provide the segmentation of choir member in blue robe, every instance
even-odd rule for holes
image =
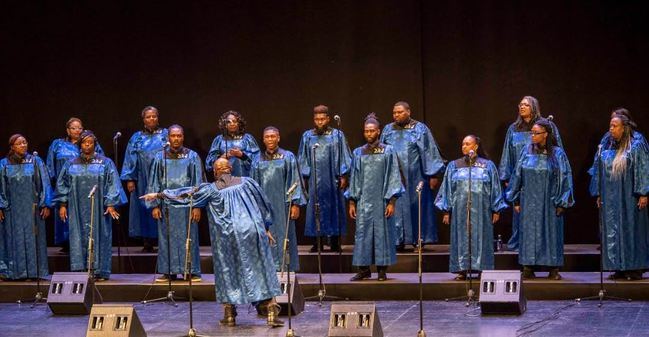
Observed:
[[[647,202],[649,191],[649,150],[643,142],[634,141],[635,124],[627,116],[620,114],[610,119],[610,141],[599,148],[595,158],[590,189],[591,196],[597,196],[597,203],[600,211],[603,269],[609,271],[616,271],[609,278],[624,278],[628,280],[640,280],[643,272],[649,269],[649,217],[647,213]]]
[[[270,126],[263,130],[263,142],[265,146],[265,151],[259,155],[253,163],[251,171],[251,177],[256,180],[268,197],[272,210],[273,220],[270,229],[272,236],[278,240],[278,244],[271,247],[275,264],[277,271],[282,270],[284,242],[286,235],[286,227],[287,217],[290,218],[288,232],[288,251],[289,271],[299,271],[299,260],[295,227],[295,220],[300,216],[300,206],[306,205],[306,198],[302,184],[300,173],[297,166],[297,161],[293,153],[279,147],[280,137],[280,129]],[[289,211],[288,202],[292,203]]]
[[[79,155],[79,146],[78,141],[83,129],[82,121],[79,118],[73,117],[66,122],[66,129],[67,135],[63,138],[55,139],[51,144],[48,151],[46,162],[49,176],[52,181],[51,186],[55,188],[57,178],[65,162]],[[54,243],[63,246],[63,252],[69,249],[68,241],[69,231],[69,226],[67,222],[62,221],[59,217],[54,216]],[[98,142],[95,147],[98,154],[105,154]],[[58,214],[58,209],[55,209],[55,214]]]
[[[50,184],[49,175],[44,163],[40,157],[27,153],[28,145],[26,138],[18,133],[10,137],[9,142],[10,150],[7,156],[0,161],[0,277],[10,279],[21,279],[44,278],[49,274],[48,269],[45,220],[50,214]],[[38,254],[38,268],[37,265],[37,252]]]
[[[152,217],[158,221],[158,243],[157,272],[165,275],[155,280],[162,283],[170,278],[174,280],[178,274],[188,273],[193,277],[192,281],[196,282],[200,281],[200,261],[198,231],[198,225],[201,215],[201,211],[198,207],[193,209],[168,207],[157,200],[146,204],[152,209]],[[203,168],[201,160],[198,154],[184,146],[184,129],[179,125],[173,125],[168,128],[170,145],[166,153],[158,152],[151,166],[149,177],[148,188],[148,193],[157,193],[167,189],[197,186],[205,181],[203,173]],[[187,223],[191,213],[192,222],[190,230],[191,248],[191,271],[185,271],[187,228]],[[168,211],[169,227],[166,221],[165,211]],[[167,241],[167,232],[169,228],[169,245]],[[165,171],[169,173],[165,177]]]
[[[199,208],[206,207],[210,229],[214,269],[216,296],[217,301],[224,304],[224,319],[220,321],[222,325],[235,326],[236,309],[235,305],[259,302],[268,309],[268,325],[278,326],[283,323],[277,319],[278,307],[273,298],[281,293],[269,243],[276,243],[268,227],[272,224],[271,205],[261,188],[253,179],[246,177],[236,177],[231,175],[232,166],[226,158],[218,158],[214,164],[215,183],[203,183],[198,187],[183,188],[144,195],[142,199],[150,201],[156,198],[162,198],[168,201],[172,207],[186,207],[192,205]]]
[[[444,163],[436,143],[430,130],[426,125],[411,118],[411,111],[408,102],[399,101],[393,107],[393,116],[394,122],[385,126],[381,135],[381,142],[392,146],[397,152],[402,172],[404,176],[406,192],[397,200],[395,212],[396,234],[395,244],[398,246],[398,250],[403,250],[406,244],[416,245],[418,238],[419,204],[416,188],[420,181],[424,181],[426,186],[421,192],[421,199],[422,243],[432,243],[437,241],[437,231],[434,218],[433,191],[439,184],[439,176],[443,171]]]
[[[531,129],[534,124],[541,116],[541,112],[539,103],[537,99],[531,96],[525,96],[520,102],[518,106],[518,116],[516,121],[509,126],[506,135],[499,167],[500,180],[507,186],[523,149],[531,143]],[[520,219],[518,213],[513,212],[512,223],[512,234],[508,242],[508,249],[518,251],[519,244],[518,231]],[[555,136],[558,146],[563,148],[562,142],[556,125],[550,120],[552,131]]]
[[[126,181],[129,198],[129,236],[143,238],[143,252],[153,252],[153,245],[150,239],[158,238],[158,223],[152,216],[151,212],[142,201],[137,197],[146,193],[150,166],[157,154],[162,152],[168,140],[168,130],[159,127],[159,112],[155,107],[147,106],[140,112],[143,120],[144,129],[135,133],[130,139],[127,146],[121,173],[121,180]]]
[[[462,140],[462,152],[464,156],[449,163],[440,189],[435,202],[436,207],[444,212],[443,223],[451,225],[449,268],[450,272],[458,274],[455,280],[466,280],[468,270],[477,271],[494,269],[493,224],[499,220],[499,213],[507,207],[504,199],[498,174],[495,164],[489,160],[483,148],[479,136],[469,135]],[[469,189],[471,193],[471,205],[470,209],[471,219],[471,261],[469,265],[469,238],[467,224],[467,212]]]
[[[308,182],[308,202],[306,211],[305,236],[317,238],[310,252],[316,252],[318,248],[318,237],[330,236],[330,251],[341,252],[341,246],[339,237],[346,232],[346,222],[345,205],[343,191],[347,188],[349,171],[351,163],[351,153],[345,136],[342,131],[329,126],[330,119],[328,106],[323,105],[314,106],[313,114],[314,128],[303,133],[298,150],[298,164],[302,175]],[[319,205],[319,217],[320,231],[317,230],[315,208],[316,201]]]
[[[396,200],[405,190],[401,180],[397,155],[392,146],[384,144],[379,141],[380,131],[380,123],[373,112],[366,117],[364,127],[364,137],[367,143],[353,151],[353,157],[349,188],[347,194],[349,201],[349,216],[356,221],[355,241],[352,264],[358,266],[360,270],[350,281],[357,281],[371,277],[370,265],[376,265],[379,281],[385,281],[387,277],[386,273],[388,266],[396,264],[396,257],[394,212]]]
[[[222,114],[219,120],[219,127],[222,133],[216,136],[213,141],[207,156],[205,165],[208,172],[211,172],[215,160],[221,157],[229,159],[233,167],[232,175],[237,176],[250,176],[250,171],[252,163],[260,150],[255,138],[251,134],[245,133],[246,122],[239,112],[230,110]]]
[[[532,144],[524,148],[519,160],[512,174],[506,195],[509,202],[514,204],[514,211],[520,214],[519,237],[519,263],[524,266],[523,277],[528,278],[535,278],[534,266],[550,266],[550,272],[548,278],[552,280],[560,280],[559,267],[563,265],[563,212],[574,205],[572,175],[570,165],[567,157],[562,148],[558,146],[554,137],[552,125],[548,120],[541,118],[535,122],[531,130],[532,134]]]
[[[636,125],[630,113],[627,109],[623,108],[618,108],[611,112],[610,119],[618,115],[623,115],[629,119],[629,124],[632,128],[632,132],[631,139],[632,144],[640,143],[639,146],[649,148],[647,141],[643,134],[636,129]],[[611,135],[608,130],[601,139],[599,145],[603,147],[610,143],[615,141],[611,139]],[[591,176],[594,174],[596,168],[593,165],[588,172]]]
[[[115,209],[126,202],[126,196],[122,188],[117,169],[112,161],[108,158],[95,152],[94,147],[96,138],[91,131],[85,129],[80,138],[81,154],[65,163],[58,177],[54,202],[59,208],[59,218],[70,222],[70,266],[72,271],[82,271],[87,269],[88,255],[88,244],[91,221],[93,226],[94,248],[93,270],[98,280],[105,280],[110,277],[112,256],[112,219],[119,219],[119,214]],[[94,190],[94,208],[91,207],[93,198],[89,196]]]

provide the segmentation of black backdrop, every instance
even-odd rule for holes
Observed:
[[[186,144],[204,156],[217,130],[217,116],[229,109],[241,110],[248,122],[248,131],[258,137],[264,126],[275,125],[282,130],[282,145],[295,152],[302,132],[311,126],[311,107],[323,103],[343,117],[343,128],[354,148],[362,142],[362,116],[374,110],[384,122],[390,121],[392,104],[399,99],[411,102],[414,118],[427,122],[447,159],[458,157],[461,138],[470,132],[479,135],[497,164],[507,125],[515,119],[517,102],[526,94],[538,97],[544,115],[554,114],[573,167],[577,205],[567,214],[565,243],[597,242],[597,214],[587,193],[587,172],[600,135],[607,130],[608,113],[616,106],[629,107],[643,132],[649,123],[644,104],[649,79],[648,7],[639,2],[545,1],[483,1],[479,2],[404,0],[379,1],[197,1],[169,4],[123,1],[76,3],[52,2],[48,4],[7,1],[1,7],[0,140],[18,131],[26,135],[32,148],[44,156],[51,140],[64,134],[64,122],[71,116],[81,117],[86,128],[96,131],[108,155],[112,156],[111,135],[119,129],[125,136],[120,145],[120,163],[127,138],[142,125],[138,112],[146,105],[158,106],[164,127],[177,122],[186,128]],[[495,229],[507,239],[510,221],[507,213]],[[448,228],[440,224],[441,242],[448,242]],[[201,244],[210,242],[203,223]],[[0,150],[8,150],[4,140]]]

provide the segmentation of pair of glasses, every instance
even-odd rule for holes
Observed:
[[[526,103],[525,103],[521,103],[517,106],[520,107],[528,107],[531,105]]]
[[[536,136],[547,133],[547,131],[543,131],[545,132],[532,132],[530,133],[534,136]]]

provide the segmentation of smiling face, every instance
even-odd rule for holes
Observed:
[[[402,105],[395,105],[393,108],[393,120],[398,124],[403,124],[409,121],[411,112]]]
[[[72,121],[68,126],[66,130],[69,139],[74,143],[78,141],[80,136],[83,131],[83,127],[81,123],[77,121]]]
[[[532,127],[531,131],[532,143],[534,144],[545,145],[547,140],[548,135],[547,130],[541,126],[537,124],[536,124]]]
[[[16,154],[18,157],[23,158],[27,152],[28,147],[28,143],[26,139],[22,136],[17,138],[11,146],[11,148],[12,152]]]
[[[375,143],[380,134],[380,131],[379,126],[373,123],[368,123],[364,125],[364,130],[363,134],[366,141],[369,144]]]
[[[81,153],[86,156],[88,156],[92,155],[95,151],[95,142],[94,137],[87,137],[83,139],[83,140],[80,144]]]
[[[616,140],[616,141],[620,141],[622,139],[624,132],[624,127],[623,123],[621,119],[617,117],[615,117],[610,120],[609,129],[612,138]]]
[[[471,136],[467,136],[463,139],[461,149],[463,155],[469,155],[470,151],[473,150],[475,154],[473,155],[477,154],[478,145],[476,139]]]
[[[278,131],[271,129],[264,131],[263,136],[263,142],[266,148],[266,151],[272,153],[276,151],[279,145],[280,137],[280,135]]]
[[[183,146],[184,142],[184,134],[182,130],[178,128],[173,128],[169,129],[169,136],[168,134],[170,146],[173,151],[177,151],[178,150]]]
[[[156,110],[150,109],[144,113],[143,120],[144,127],[148,130],[152,130],[150,131],[156,130],[159,124],[159,118],[158,113]]]

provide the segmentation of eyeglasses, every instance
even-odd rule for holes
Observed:
[[[520,103],[519,102],[518,107],[530,107],[530,104],[524,103]]]
[[[536,136],[547,133],[547,131],[542,131],[544,132],[531,132],[532,136]]]

